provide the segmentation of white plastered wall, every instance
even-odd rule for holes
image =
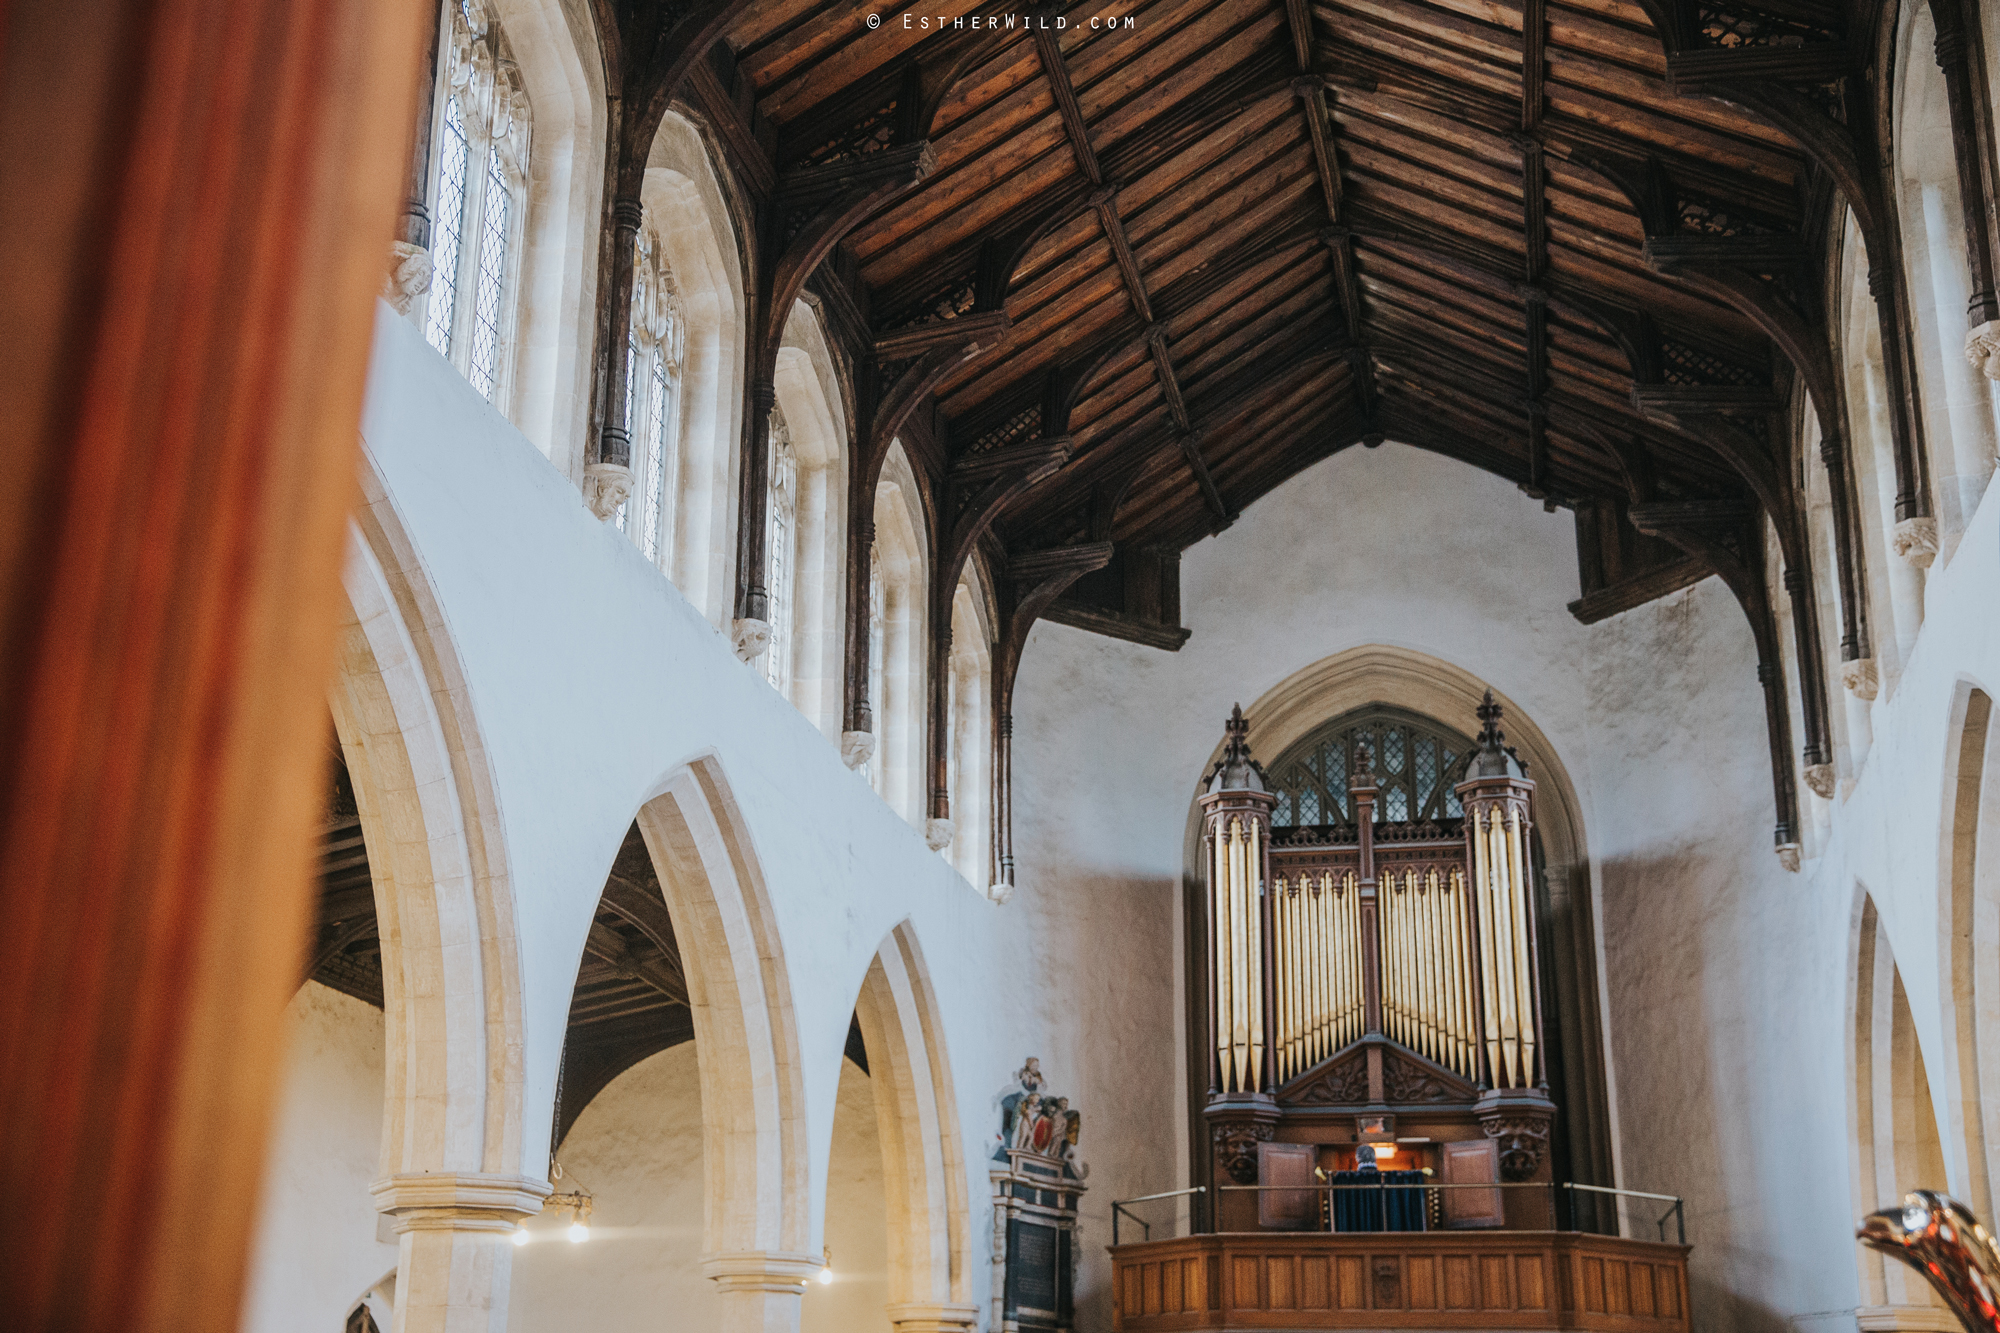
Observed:
[[[245,1302],[242,1333],[286,1333],[307,1328],[337,1331],[354,1305],[397,1265],[397,1244],[378,1235],[379,1219],[368,1192],[379,1171],[385,1059],[383,1012],[309,980],[287,1006],[288,1049],[286,1075],[269,1151],[260,1221],[251,1260],[252,1281]]]
[[[1803,874],[1786,874],[1771,851],[1772,799],[1764,716],[1750,632],[1735,602],[1715,579],[1587,628],[1564,610],[1577,593],[1571,519],[1548,515],[1495,477],[1395,444],[1337,454],[1250,508],[1226,534],[1189,550],[1182,564],[1187,646],[1175,655],[1044,624],[1032,633],[1015,708],[1016,843],[1024,877],[1071,901],[1128,902],[1144,914],[1121,983],[1148,996],[1123,1039],[1180,1057],[1177,896],[1191,792],[1233,703],[1249,705],[1306,666],[1365,644],[1428,655],[1486,680],[1536,724],[1576,786],[1588,835],[1620,1185],[1687,1195],[1696,1322],[1703,1327],[1851,1327],[1860,1296],[1852,1231],[1850,1094],[1853,886],[1864,880],[1875,895],[1909,997],[1936,1107],[1958,1086],[1954,1056],[1942,1048],[1951,1009],[1938,972],[1940,841],[1951,735],[1965,680],[2000,677],[2000,620],[1989,612],[1997,565],[1994,505],[1982,506],[1954,557],[1907,591],[1924,598],[1922,633],[1911,633],[1895,691],[1863,709],[1875,741],[1830,807]],[[1179,1129],[1125,1149],[1148,1159],[1150,1189],[1184,1184]],[[1178,1109],[1180,1070],[1157,1094]]]
[[[953,1269],[935,1298],[990,1309],[987,1255],[994,1094],[1029,1053],[1087,1118],[1083,1157],[1097,1164],[1085,1202],[1086,1224],[1108,1237],[1109,1200],[1154,1188],[1173,1120],[1155,1056],[1125,1040],[1152,1020],[1146,988],[1123,985],[1125,968],[1147,977],[1171,968],[1166,921],[1132,923],[1140,900],[1117,892],[1080,901],[1030,881],[1004,910],[988,902],[849,769],[817,730],[734,655],[725,636],[620,534],[590,517],[570,483],[438,358],[423,354],[419,331],[382,309],[362,433],[371,481],[371,512],[394,515],[408,570],[421,574],[427,632],[447,638],[456,668],[450,703],[478,718],[481,767],[492,787],[478,802],[480,826],[503,852],[519,966],[503,970],[493,1005],[519,1007],[518,1081],[489,1085],[516,1102],[519,1136],[469,1133],[487,1155],[503,1143],[512,1156],[483,1169],[543,1174],[559,1056],[578,957],[609,866],[636,814],[654,844],[659,804],[700,785],[699,812],[729,824],[727,836],[704,851],[757,893],[768,929],[753,951],[767,972],[735,976],[771,1000],[758,1013],[779,1048],[777,1076],[796,1081],[799,1133],[756,1151],[784,1157],[754,1188],[781,1192],[778,1224],[724,1219],[761,1248],[818,1256],[840,1065],[848,1024],[871,963],[892,937],[926,959],[926,1033],[941,1057],[928,1064],[952,1112],[957,1150],[937,1158],[962,1184],[924,1187],[963,1218]],[[1108,1323],[1101,1254],[1086,1245],[1083,1298]],[[447,1079],[440,1112],[449,1126],[454,1096]]]

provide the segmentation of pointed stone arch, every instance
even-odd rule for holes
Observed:
[[[1527,711],[1496,686],[1456,664],[1413,649],[1376,643],[1354,647],[1299,669],[1244,707],[1257,757],[1273,761],[1323,723],[1371,705],[1383,705],[1462,728],[1489,689],[1505,710],[1505,734],[1536,780],[1535,820],[1545,860],[1547,928],[1543,952],[1555,1010],[1572,1018],[1560,1025],[1562,1104],[1566,1112],[1570,1179],[1589,1184],[1616,1185],[1615,1071],[1611,1067],[1590,857],[1577,790],[1556,748]],[[1196,881],[1201,814],[1190,791],[1184,850],[1189,885]],[[1219,744],[1199,772],[1187,775],[1195,785],[1221,755]]]
[[[933,1333],[974,1328],[977,1318],[970,1291],[970,1216],[966,1188],[966,1167],[947,1052],[930,975],[912,925],[906,920],[889,933],[868,968],[855,1005],[874,1087],[887,1210],[889,1316],[899,1333]]]
[[[386,1054],[382,1171],[372,1193],[401,1235],[397,1283],[406,1331],[457,1326],[481,1303],[454,1274],[478,1267],[504,1292],[510,1247],[494,1243],[550,1191],[546,1180],[522,1172],[523,1010],[518,938],[496,796],[465,677],[422,565],[373,468],[364,462],[365,507],[357,514],[343,580],[349,603],[340,631],[340,662],[329,702],[355,793],[373,874],[384,971]]]
[[[1947,1189],[1942,1141],[1913,1012],[1887,929],[1866,886],[1856,884],[1849,949],[1850,1077],[1849,1112],[1856,1216],[1896,1203],[1911,1189]],[[1856,1311],[1862,1329],[1945,1328],[1950,1317],[1918,1274],[1901,1264],[1887,1263],[1879,1252],[1857,1247],[1862,1306]]]
[[[743,820],[716,759],[706,755],[673,771],[638,811],[637,822],[657,870],[685,972],[695,1039],[703,1112],[705,1272],[720,1284],[734,1320],[761,1327],[762,1308],[772,1298],[795,1300],[821,1263],[810,1250],[810,1214],[799,1041],[784,954],[765,883]]]

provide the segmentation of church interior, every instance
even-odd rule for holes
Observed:
[[[2000,5],[1990,0],[1031,0],[20,0],[0,7],[0,754],[0,1064],[10,1316],[22,1329],[282,1333],[1198,1333],[1221,1329],[1952,1333],[1964,1310],[1855,1228],[1920,1190],[2000,1213],[2000,509],[1983,506],[2000,439]]]

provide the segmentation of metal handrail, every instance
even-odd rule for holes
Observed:
[[[1336,1184],[1318,1181],[1306,1184],[1223,1184],[1213,1187],[1217,1192],[1314,1191],[1372,1191],[1385,1193],[1392,1189],[1444,1190],[1449,1189],[1548,1189],[1553,1195],[1557,1182],[1420,1182],[1393,1184],[1385,1180],[1375,1183]],[[1676,1222],[1677,1244],[1687,1245],[1683,1196],[1562,1181],[1560,1187],[1566,1190],[1666,1202],[1672,1205],[1654,1220],[1660,1242],[1665,1242],[1665,1223],[1670,1216]],[[1120,1214],[1141,1225],[1143,1239],[1150,1239],[1150,1223],[1126,1210],[1126,1205],[1172,1198],[1206,1195],[1210,1188],[1199,1186],[1186,1189],[1161,1192],[1112,1202],[1113,1246],[1118,1244]],[[1200,1209],[1196,1209],[1195,1226],[1199,1228]],[[1570,1211],[1574,1218],[1574,1202]]]
[[[1664,1225],[1669,1215],[1675,1219],[1677,1230],[1677,1244],[1687,1245],[1684,1211],[1684,1199],[1680,1196],[1591,1185],[1565,1181],[1564,1187],[1573,1192],[1577,1191],[1670,1202],[1672,1206],[1660,1214],[1655,1220],[1657,1234],[1660,1241],[1664,1244]]]
[[[1205,1195],[1208,1188],[1199,1186],[1186,1189],[1163,1192],[1121,1200],[1114,1200],[1112,1204],[1112,1245],[1118,1245],[1119,1219],[1121,1213],[1142,1226],[1142,1239],[1150,1240],[1150,1225],[1146,1220],[1125,1210],[1125,1205],[1171,1198]]]

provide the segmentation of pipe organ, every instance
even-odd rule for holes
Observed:
[[[1479,1154],[1450,1142],[1490,1143],[1495,1178],[1528,1179],[1541,1169],[1554,1107],[1548,1095],[1536,945],[1532,781],[1505,742],[1491,694],[1477,711],[1483,729],[1470,744],[1407,729],[1378,728],[1379,757],[1368,743],[1340,744],[1306,760],[1315,780],[1296,791],[1281,789],[1252,756],[1240,707],[1229,720],[1224,750],[1200,796],[1207,931],[1200,957],[1206,976],[1207,1101],[1215,1170],[1240,1183],[1253,1183],[1276,1144],[1314,1143],[1320,1166],[1350,1164],[1364,1142],[1393,1158],[1407,1145],[1411,1160],[1467,1161]]]

